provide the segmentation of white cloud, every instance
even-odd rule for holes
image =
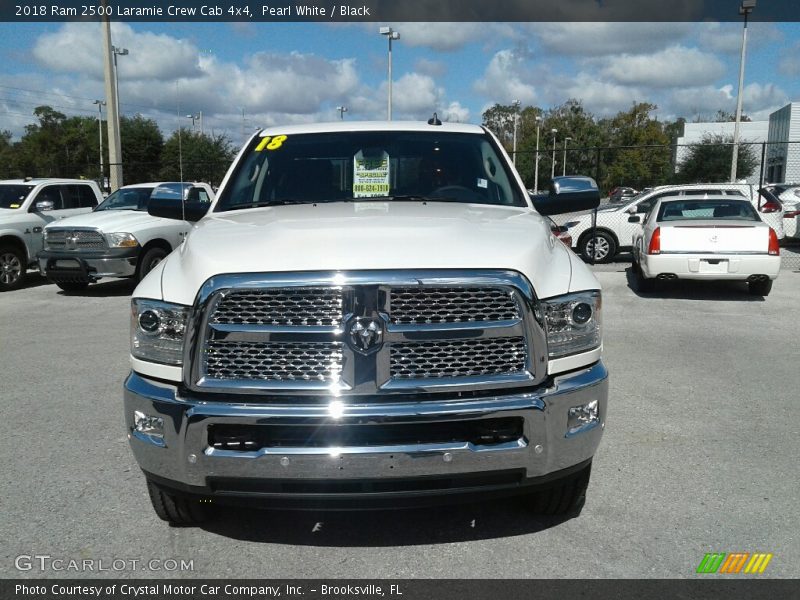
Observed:
[[[436,78],[442,77],[447,72],[447,67],[445,63],[441,61],[433,60],[422,57],[416,61],[414,71]]]
[[[720,23],[716,22],[695,23],[696,33],[690,38],[703,47],[719,53],[738,54],[741,49],[743,27],[741,22]],[[748,24],[748,48],[753,49],[783,39],[783,35],[774,23],[757,22]]]
[[[458,122],[460,123],[469,122],[470,112],[468,108],[464,107],[457,101],[453,101],[445,108],[439,116],[443,120],[453,122]]]
[[[393,83],[393,116],[398,119],[410,118],[415,119],[429,118],[439,107],[444,93],[443,88],[437,87],[433,79],[429,76],[416,73],[406,73]],[[380,88],[381,97],[386,99],[387,85],[384,81]]]
[[[525,78],[530,74],[523,61],[514,51],[506,49],[497,52],[492,58],[486,68],[482,78],[474,83],[474,87],[477,92],[488,98],[493,102],[508,104],[518,99],[525,105],[534,103],[537,97],[536,90],[532,83],[525,82]]]
[[[581,72],[577,76],[557,82],[549,88],[549,92],[552,104],[559,104],[570,98],[579,99],[588,111],[601,116],[609,116],[615,114],[619,111],[629,109],[632,103],[645,100],[646,96],[638,88],[620,85],[598,78],[592,74]]]
[[[698,117],[702,119],[708,119],[713,118],[717,111],[721,110],[732,113],[736,110],[736,92],[733,85],[728,84],[718,88],[711,86],[694,87],[676,91],[671,94],[668,103],[668,107],[674,114],[691,119]],[[786,93],[780,88],[773,84],[765,84],[753,83],[745,86],[742,97],[743,113],[753,120],[766,120],[770,113],[785,105],[789,101]]]
[[[779,62],[779,71],[784,75],[791,77],[800,77],[800,41],[790,48],[792,49],[784,55]]]
[[[560,55],[583,56],[593,57],[612,54],[650,52],[673,45],[692,31],[693,23],[667,23],[573,22],[562,23],[535,23],[528,26],[542,45],[547,49]]]
[[[497,23],[457,22],[404,22],[390,25],[401,34],[399,43],[414,47],[425,47],[440,51],[447,52],[458,50],[468,44],[493,39],[518,37],[518,33],[514,25]],[[376,31],[378,24],[370,23],[362,26]]]
[[[646,55],[625,55],[609,57],[606,66],[602,69],[601,74],[612,79],[618,83],[629,85],[643,85],[653,87],[675,87],[694,86],[716,80],[724,74],[725,68],[721,61],[712,55],[702,52],[698,49],[681,46],[673,46],[655,53]]]

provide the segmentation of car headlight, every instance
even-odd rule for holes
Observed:
[[[112,233],[106,234],[106,236],[109,246],[113,248],[134,248],[138,246],[138,241],[135,236],[129,233],[124,233]]]
[[[145,299],[133,299],[131,309],[131,352],[134,357],[148,361],[171,365],[181,365],[183,356],[184,335],[190,307],[160,301]]]
[[[544,313],[548,347],[548,354],[550,358],[558,358],[591,350],[599,347],[602,339],[601,326],[601,294],[598,290],[574,293],[541,301]]]

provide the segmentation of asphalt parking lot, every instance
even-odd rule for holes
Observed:
[[[334,513],[232,510],[204,528],[172,528],[158,520],[151,508],[142,477],[128,448],[121,406],[121,384],[128,370],[128,309],[131,286],[123,282],[102,283],[79,295],[66,295],[33,276],[24,289],[0,295],[0,388],[3,400],[0,443],[4,464],[0,492],[0,577],[80,577],[88,573],[15,568],[19,555],[45,555],[61,559],[124,560],[125,568],[87,574],[96,577],[285,577],[290,578],[527,577],[691,577],[706,552],[770,552],[775,555],[763,577],[800,577],[800,542],[796,517],[800,486],[796,467],[800,452],[798,316],[800,270],[784,269],[767,299],[750,297],[742,284],[684,283],[642,298],[630,286],[629,263],[620,262],[595,268],[604,289],[605,360],[611,374],[611,396],[605,436],[595,462],[586,506],[580,516],[562,521],[531,516],[519,500],[399,511]],[[147,562],[155,558],[163,570],[169,559],[192,561],[192,571],[149,570]]]

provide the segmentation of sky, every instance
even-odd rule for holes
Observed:
[[[121,113],[131,116],[138,113],[156,120],[166,136],[179,126],[193,126],[187,115],[203,113],[203,130],[225,135],[237,145],[257,128],[270,125],[338,120],[337,106],[347,106],[346,119],[385,119],[387,91],[387,40],[377,32],[380,25],[390,25],[402,35],[393,45],[393,110],[395,119],[427,119],[435,110],[444,120],[480,123],[482,111],[496,103],[532,105],[548,108],[574,97],[596,116],[608,116],[644,100],[657,105],[660,120],[711,118],[718,110],[735,111],[742,23],[153,23],[112,23],[112,44],[129,49],[129,55],[118,57]],[[97,116],[93,100],[104,98],[100,23],[0,23],[0,130],[8,130],[19,140],[37,105],[47,104],[68,115]],[[800,101],[800,23],[753,23],[749,25],[743,111],[757,121],[791,101]]]

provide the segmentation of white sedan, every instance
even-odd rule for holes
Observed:
[[[779,241],[775,231],[761,219],[749,201],[729,196],[715,196],[704,198],[684,197],[661,198],[645,217],[633,239],[634,269],[639,289],[645,291],[652,290],[657,280],[689,279],[700,280],[737,280],[748,281],[750,294],[767,296],[780,270]],[[641,216],[630,213],[631,222],[641,221]]]

